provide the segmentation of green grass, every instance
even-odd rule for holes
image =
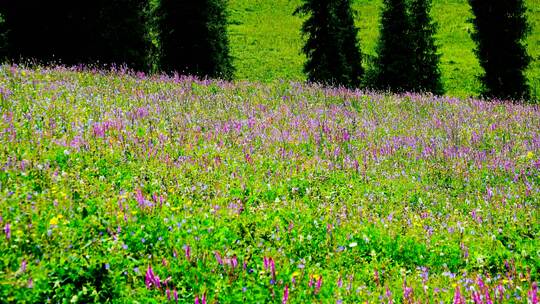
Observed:
[[[301,53],[303,42],[300,31],[303,19],[291,15],[301,0],[278,0],[274,1],[252,0],[230,0],[230,29],[232,53],[235,58],[238,79],[268,82],[279,79],[294,80],[306,80],[301,68],[306,57]],[[480,90],[480,83],[477,78],[482,72],[473,50],[475,46],[469,34],[473,26],[467,21],[473,16],[466,0],[434,0],[432,12],[435,21],[439,22],[439,30],[436,38],[440,47],[443,82],[448,95],[464,96],[477,95]],[[378,27],[380,11],[382,4],[382,0],[355,0],[353,6],[357,13],[356,23],[360,29],[359,36],[366,67],[369,60],[374,57],[378,36]],[[533,61],[526,74],[533,89],[533,96],[540,96],[540,0],[527,0],[532,31],[527,40],[529,54],[533,57]]]

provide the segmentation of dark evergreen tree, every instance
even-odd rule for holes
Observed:
[[[125,64],[136,69],[146,69],[146,54],[148,43],[144,13],[147,4],[147,0],[105,0],[83,1],[57,0],[52,1],[32,0],[5,0],[0,4],[5,14],[6,25],[9,30],[7,36],[8,45],[7,52],[9,58],[16,61],[23,59],[32,59],[41,63],[45,63],[53,61],[70,65],[82,63],[119,64]]]
[[[409,7],[410,21],[410,42],[413,48],[413,66],[411,79],[414,91],[427,92],[431,92],[439,95],[443,93],[443,88],[441,80],[441,75],[439,67],[440,56],[437,52],[434,36],[436,32],[436,25],[432,20],[430,16],[431,0],[411,0]]]
[[[484,85],[484,95],[490,97],[518,99],[529,97],[530,91],[524,72],[530,62],[530,58],[527,53],[523,41],[530,30],[526,18],[526,8],[523,0],[468,0],[475,17],[472,21],[475,31],[472,36],[477,44],[477,56],[485,72],[481,79]]]
[[[307,57],[307,61],[304,66],[304,70],[308,77],[309,81],[332,85],[341,85],[349,87],[358,87],[364,72],[361,63],[362,59],[357,36],[358,30],[355,26],[350,0],[304,0],[303,4],[294,13],[309,15],[302,27],[302,33],[308,37],[303,50]]]
[[[206,77],[231,79],[234,71],[232,64],[232,59],[229,52],[229,43],[227,33],[227,0],[162,0],[157,12],[160,17],[159,25],[161,49],[160,63],[161,69],[167,72],[175,72]]]
[[[4,17],[4,12],[2,11],[2,7],[0,7],[0,63],[2,63],[5,61],[7,54],[7,28],[5,24]]]
[[[148,0],[97,0],[89,1],[90,9],[97,10],[92,12],[91,17],[97,16],[96,20],[100,23],[95,26],[100,30],[94,30],[95,35],[94,38],[96,43],[93,47],[92,52],[96,54],[96,59],[106,63],[111,63],[126,64],[130,67],[140,70],[148,70],[150,66],[148,62],[148,52],[150,48],[150,42],[147,29],[147,12],[149,3]],[[97,7],[95,3],[100,3]]]
[[[414,46],[410,39],[410,26],[407,11],[407,6],[405,0],[384,0],[384,6],[381,17],[380,33],[380,37],[377,48],[378,56],[375,61],[373,86],[378,89],[389,90],[396,92],[410,91],[415,88],[414,79]]]

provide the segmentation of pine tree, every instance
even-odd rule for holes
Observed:
[[[2,11],[2,7],[0,7],[0,63],[4,62],[7,56],[7,26],[5,25],[4,12]]]
[[[160,63],[161,69],[167,72],[173,72],[218,78],[231,79],[234,71],[232,64],[232,59],[229,52],[229,43],[227,33],[227,15],[226,10],[227,0],[162,0],[157,11],[160,18],[159,25],[161,49]]]
[[[148,60],[148,52],[151,46],[148,34],[148,28],[146,11],[148,10],[149,4],[148,0],[96,0],[89,1],[90,9],[97,9],[88,18],[94,18],[99,22],[96,26],[98,30],[94,30],[95,45],[91,45],[96,59],[104,63],[111,63],[124,64],[137,70],[148,70],[150,67]]]
[[[381,15],[380,36],[377,48],[378,57],[376,58],[374,84],[375,89],[390,90],[396,92],[410,91],[414,88],[413,71],[414,64],[413,59],[413,45],[410,40],[410,27],[405,0],[384,0],[384,8]]]
[[[362,59],[357,36],[358,30],[355,26],[350,0],[304,0],[303,4],[294,13],[309,15],[302,27],[302,33],[308,37],[303,50],[307,57],[304,69],[309,81],[332,85],[341,85],[349,87],[358,87],[363,73],[361,63]]]
[[[431,0],[411,0],[409,7],[410,20],[410,42],[413,47],[413,67],[411,80],[413,81],[413,90],[423,92],[431,92],[439,95],[443,93],[443,88],[441,80],[441,74],[439,68],[440,56],[437,52],[434,36],[436,32],[436,25],[432,20],[430,16]]]
[[[2,2],[1,8],[5,14],[6,26],[9,30],[7,36],[8,45],[7,54],[11,60],[31,59],[39,63],[61,63],[69,65],[82,63],[87,64],[125,64],[136,69],[146,69],[146,54],[148,46],[144,16],[144,10],[147,4],[147,0],[106,0],[84,1],[58,0],[53,1],[31,0],[18,0]]]
[[[492,97],[516,99],[525,99],[529,97],[530,91],[524,72],[530,62],[530,58],[526,51],[523,41],[529,32],[529,26],[525,16],[526,8],[523,0],[468,0],[475,17],[472,21],[476,31],[471,35],[477,44],[476,54],[485,73],[481,77],[484,87],[483,92],[485,96]]]

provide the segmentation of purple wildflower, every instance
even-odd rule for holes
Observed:
[[[11,227],[10,223],[6,223],[5,228],[4,226],[4,231],[7,239],[9,240],[11,237]]]
[[[288,285],[286,285],[284,291],[282,299],[282,304],[286,304],[288,300],[289,296],[289,290]]]
[[[466,304],[465,299],[461,294],[461,292],[459,286],[456,286],[453,302],[453,304]]]
[[[214,253],[216,261],[219,263],[217,264],[223,265],[223,261],[219,252],[217,251],[214,252]]]
[[[528,295],[529,299],[532,304],[537,304],[539,303],[538,294],[538,286],[537,282],[533,282],[532,285],[531,289],[528,293]]]

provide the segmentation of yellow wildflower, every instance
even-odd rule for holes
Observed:
[[[291,276],[291,278],[295,278],[300,276],[302,274],[298,271],[294,271]]]
[[[52,218],[49,223],[51,224],[49,225],[58,225],[58,219],[56,216]]]

